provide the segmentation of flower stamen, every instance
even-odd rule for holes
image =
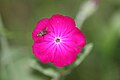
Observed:
[[[58,37],[56,40],[57,43],[61,41],[60,40]]]

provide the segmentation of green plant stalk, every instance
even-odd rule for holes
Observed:
[[[98,0],[90,0],[86,1],[86,2],[81,5],[83,6],[80,6],[80,8],[76,16],[75,20],[77,27],[79,27],[81,29],[83,24],[87,18],[91,16],[97,9],[98,8],[97,1]]]

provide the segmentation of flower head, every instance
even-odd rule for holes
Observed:
[[[86,42],[84,34],[77,28],[75,23],[73,19],[67,16],[64,16],[57,14],[55,15],[54,15],[50,18],[45,18],[41,20],[38,22],[36,27],[33,31],[32,33],[32,37],[34,41],[34,43],[32,47],[34,55],[38,58],[41,62],[48,63],[50,62],[59,67],[62,67],[68,65],[72,63],[76,60],[76,57],[79,52],[81,52],[81,49],[85,46]]]

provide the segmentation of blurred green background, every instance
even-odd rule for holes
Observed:
[[[70,17],[75,18],[81,4],[88,0],[0,0],[0,18],[1,16],[0,25],[0,34],[0,59],[1,63],[0,72],[0,80],[50,80],[51,78],[47,76],[42,74],[41,72],[34,70],[33,71],[30,67],[31,62],[31,58],[34,58],[31,47],[33,43],[31,36],[32,31],[35,27],[36,23],[41,19],[46,17],[50,17],[52,15],[57,13],[70,16]],[[88,18],[87,18],[82,26],[82,30],[84,33],[87,39],[87,43],[91,42],[94,44],[94,48],[90,54],[84,61],[81,65],[74,69],[73,69],[72,73],[67,76],[66,76],[65,80],[120,80],[120,0],[100,0],[98,4],[98,7],[94,14],[93,14]],[[48,67],[50,66],[45,65]]]

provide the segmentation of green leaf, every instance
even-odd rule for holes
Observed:
[[[76,66],[80,65],[83,60],[89,55],[93,47],[93,45],[94,44],[90,43],[86,45],[85,48],[84,52],[82,53],[80,54],[82,55],[79,55],[78,59],[75,61],[74,66]]]
[[[59,73],[53,69],[52,68],[48,68],[46,69],[45,67],[45,69],[39,64],[34,60],[33,61],[32,59],[30,64],[32,68],[39,71],[45,75],[52,77],[54,77],[58,75]]]

